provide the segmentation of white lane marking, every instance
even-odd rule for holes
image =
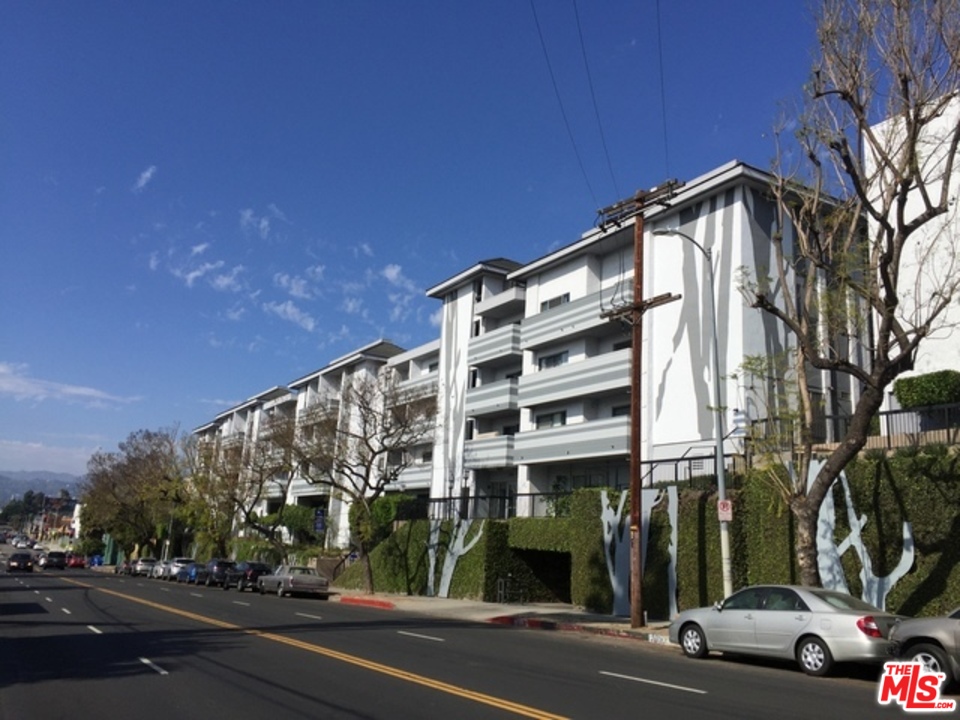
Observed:
[[[166,587],[161,587],[160,590],[164,592],[170,592],[170,589]]]
[[[191,592],[190,595],[194,597],[202,598],[203,596],[203,594],[194,592]]]
[[[46,602],[51,603],[53,602],[53,599],[50,597],[46,597],[44,598]]]
[[[298,612],[294,615],[301,617],[318,620],[323,620],[322,616],[303,613]]]
[[[235,604],[243,606],[250,606],[250,602],[239,601],[235,601],[237,600],[233,601],[233,604]]]
[[[159,674],[162,675],[169,675],[168,671],[165,670],[149,660],[149,659],[142,657],[139,660]]]
[[[398,634],[419,639],[427,640],[437,642],[445,642],[445,639],[437,637],[420,634],[411,632],[403,631],[397,631]]]
[[[92,632],[99,635],[99,634],[103,634],[102,630],[94,626],[88,624],[87,628]]]
[[[600,674],[608,676],[661,687],[697,694],[707,694],[707,691],[699,689],[641,678],[612,672],[600,671]]]
[[[70,615],[72,614],[70,610],[66,608],[61,608],[64,613]]]

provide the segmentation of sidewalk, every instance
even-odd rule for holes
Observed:
[[[535,629],[590,633],[663,644],[669,644],[667,634],[668,622],[655,623],[639,628],[631,628],[629,618],[589,613],[572,605],[535,603],[525,604],[500,604],[469,600],[388,594],[365,595],[354,591],[338,591],[334,588],[329,600],[349,604],[430,615],[436,617],[461,619],[473,622],[483,622]]]

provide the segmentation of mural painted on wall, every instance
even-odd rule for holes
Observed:
[[[604,489],[601,493],[601,521],[603,529],[604,553],[613,596],[612,615],[617,616],[630,616],[630,562],[629,513],[624,514],[625,503],[628,496],[626,492],[621,493],[615,509],[608,492]],[[642,566],[646,567],[646,558],[649,535],[649,522],[652,509],[666,498],[671,530],[668,571],[669,609],[671,617],[677,614],[676,587],[677,532],[678,522],[678,490],[676,485],[661,489],[643,489],[641,493],[641,529]]]
[[[847,523],[850,528],[848,536],[838,544],[836,538],[837,511],[834,492],[828,492],[821,507],[818,522],[817,542],[818,550],[818,564],[823,587],[849,593],[849,589],[841,560],[845,552],[852,551],[859,557],[861,570],[859,576],[862,588],[861,599],[883,609],[890,590],[910,569],[914,563],[915,550],[911,523],[904,522],[902,528],[902,542],[903,548],[900,561],[888,575],[878,576],[873,573],[873,563],[863,540],[862,533],[868,522],[866,514],[858,514],[853,504],[853,499],[845,473],[841,473],[835,484],[839,483],[843,491]],[[812,462],[808,474],[807,482],[808,488],[814,481],[823,463]]]
[[[888,575],[878,576],[873,572],[873,562],[863,540],[863,531],[868,523],[867,515],[857,513],[846,475],[842,473],[836,481],[842,491],[849,534],[840,543],[836,541],[838,511],[834,492],[828,493],[821,507],[818,524],[818,561],[822,584],[827,588],[849,593],[849,587],[842,563],[843,554],[853,552],[858,556],[860,568],[861,599],[880,608],[885,608],[886,598],[897,582],[907,574],[914,562],[915,550],[911,523],[904,522],[902,528],[902,556],[896,567]],[[606,490],[601,493],[600,521],[603,529],[604,553],[613,596],[613,616],[626,616],[630,614],[629,582],[630,578],[630,562],[629,513],[623,514],[627,493],[622,493],[615,508]],[[642,494],[643,563],[645,567],[650,515],[653,508],[666,499],[670,529],[668,578],[670,618],[678,613],[677,600],[678,490],[676,485],[662,489],[643,489]],[[809,469],[808,486],[815,478],[822,464],[814,462]]]
[[[467,539],[473,526],[474,521],[457,517],[454,521],[451,536],[447,545],[441,570],[439,587],[436,591],[436,596],[443,598],[449,597],[450,586],[457,563],[460,557],[473,549],[483,534],[484,525],[482,520],[477,531],[468,542]],[[433,597],[436,581],[437,551],[441,544],[441,520],[435,519],[430,521],[430,528],[428,550],[428,573],[427,594]]]

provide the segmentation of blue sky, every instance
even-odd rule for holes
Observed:
[[[438,303],[423,292],[481,259],[505,256],[524,263],[575,240],[594,223],[596,209],[673,176],[685,181],[734,158],[767,168],[773,153],[769,136],[783,101],[797,96],[809,70],[814,28],[805,3],[776,0],[662,0],[655,0],[399,2],[136,2],[8,0],[0,30],[0,469],[82,473],[96,449],[112,450],[134,430],[177,427],[188,433],[226,408],[274,385],[283,385],[362,345],[383,337],[409,348],[436,338]]]

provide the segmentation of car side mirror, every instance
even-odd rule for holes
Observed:
[[[722,611],[723,607],[723,601],[721,600],[717,600],[719,601],[716,601],[713,607],[718,612]]]

